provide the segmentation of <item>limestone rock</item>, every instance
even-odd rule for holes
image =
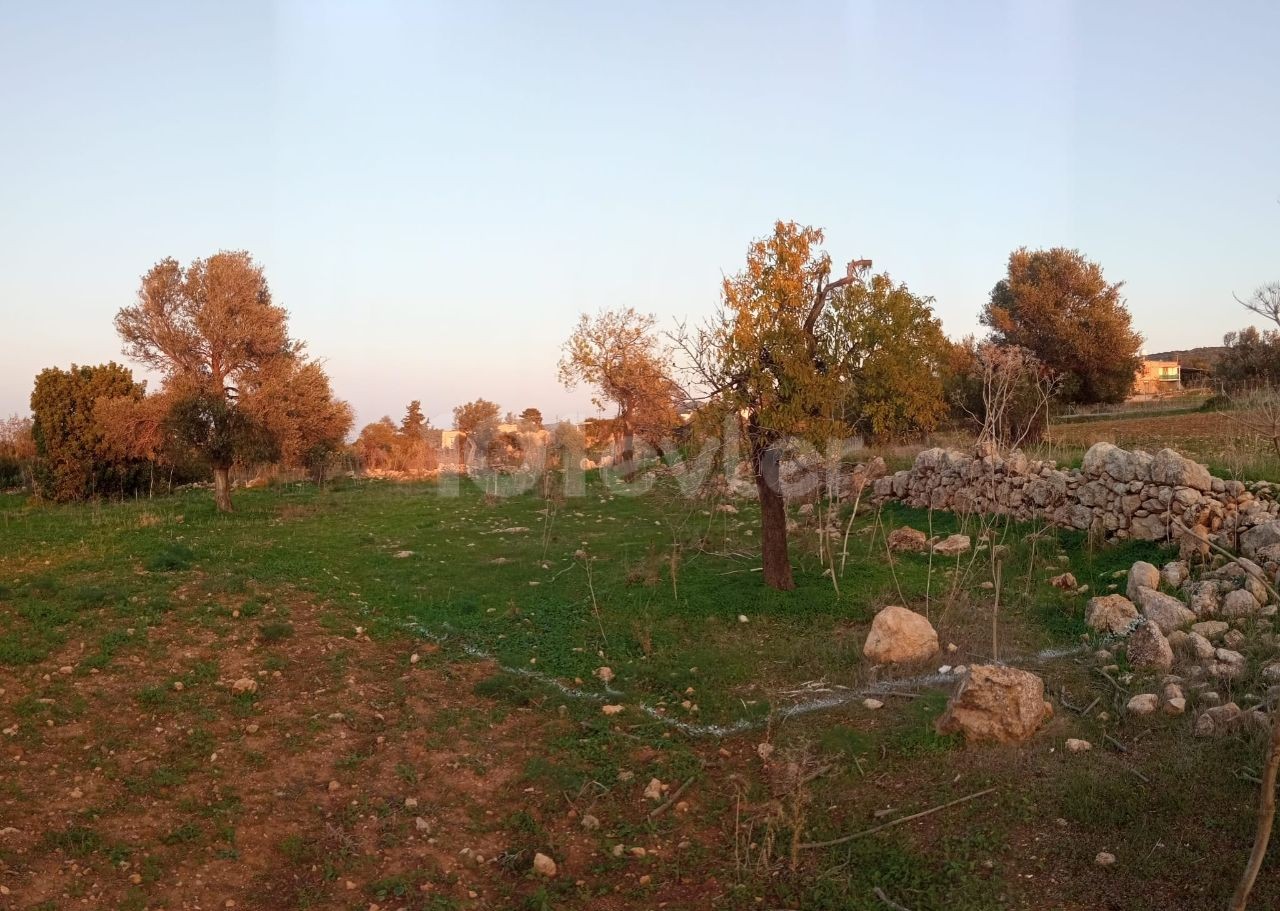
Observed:
[[[887,542],[890,550],[894,552],[922,552],[928,548],[928,539],[924,533],[909,526],[902,526],[892,531],[888,536]]]
[[[1155,590],[1159,588],[1160,580],[1160,573],[1155,566],[1144,561],[1138,561],[1132,565],[1128,573],[1126,589],[1126,595],[1131,601],[1138,602],[1140,598],[1140,593],[1142,588]]]
[[[941,734],[962,733],[968,742],[991,741],[1002,743],[1019,743],[1031,737],[1045,720],[1052,715],[1052,707],[1045,701],[1043,680],[1035,674],[1010,667],[991,665],[973,665],[935,725]]]
[[[1264,548],[1280,543],[1280,521],[1274,521],[1255,526],[1244,532],[1240,537],[1240,548],[1245,557],[1255,557]]]
[[[887,606],[875,616],[863,650],[865,656],[874,663],[881,664],[912,663],[927,660],[939,651],[938,635],[928,619],[919,614],[899,606]]]
[[[1126,654],[1130,665],[1136,669],[1157,671],[1166,674],[1173,666],[1173,650],[1167,638],[1155,623],[1148,621],[1139,624],[1130,636],[1127,642]]]
[[[1179,588],[1188,578],[1190,573],[1187,561],[1180,560],[1167,563],[1160,570],[1161,581],[1170,588]]]
[[[1134,620],[1140,616],[1138,610],[1130,600],[1120,594],[1112,594],[1092,598],[1087,602],[1085,610],[1085,622],[1093,630],[1119,635],[1127,633]]]
[[[533,861],[533,871],[538,875],[549,878],[556,876],[557,872],[557,866],[555,861],[550,857],[540,852],[535,853]]]
[[[1209,708],[1197,717],[1193,731],[1194,735],[1199,737],[1222,736],[1228,733],[1241,722],[1243,712],[1235,702],[1230,702],[1225,704]]]
[[[1050,586],[1063,590],[1075,590],[1078,584],[1075,576],[1070,571],[1053,577],[1049,580]]]
[[[1139,716],[1147,716],[1155,713],[1159,706],[1159,700],[1157,695],[1153,693],[1145,693],[1132,696],[1126,705],[1126,710],[1131,714]]]
[[[1065,743],[1066,748],[1069,752],[1076,753],[1086,752],[1092,749],[1092,744],[1086,740],[1075,738],[1068,738]]]
[[[1166,634],[1195,621],[1197,616],[1177,599],[1153,589],[1143,587],[1140,591],[1138,600],[1143,614]]]
[[[1212,490],[1212,477],[1206,467],[1183,456],[1171,449],[1165,448],[1156,453],[1151,465],[1151,480],[1154,484],[1178,487],[1187,487],[1197,491],[1208,492]]]
[[[953,534],[933,545],[933,553],[942,556],[955,556],[966,553],[971,549],[972,543],[969,536],[961,534]]]
[[[1220,611],[1221,615],[1228,618],[1238,618],[1255,616],[1261,609],[1261,605],[1255,596],[1249,591],[1245,589],[1237,589],[1227,593],[1223,599]]]
[[[1193,630],[1187,637],[1185,651],[1194,658],[1202,661],[1214,657],[1214,647],[1208,638]]]
[[[1209,621],[1203,621],[1192,624],[1191,631],[1211,640],[1222,635],[1230,628],[1228,623],[1221,621],[1211,620]]]

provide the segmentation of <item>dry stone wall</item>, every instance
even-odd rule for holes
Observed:
[[[1065,528],[1100,531],[1112,539],[1171,540],[1192,552],[1207,550],[1207,540],[1220,540],[1234,549],[1242,533],[1275,521],[1280,513],[1279,490],[1266,481],[1253,484],[1213,477],[1206,467],[1167,448],[1155,453],[1125,450],[1108,443],[1097,443],[1085,455],[1081,469],[1059,469],[1053,461],[1032,460],[1018,450],[1004,455],[987,446],[971,453],[935,448],[919,452],[912,468],[875,480],[873,490],[875,501],[895,500],[907,505],[966,514],[1005,515],[1021,521],[1041,520]]]

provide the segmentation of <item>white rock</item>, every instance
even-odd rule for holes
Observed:
[[[1133,696],[1128,702],[1126,706],[1127,711],[1131,714],[1142,716],[1150,715],[1156,712],[1159,706],[1159,700],[1157,695],[1153,693],[1146,693]]]

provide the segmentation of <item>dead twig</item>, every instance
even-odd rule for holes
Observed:
[[[992,787],[956,799],[910,815],[898,818],[882,824],[843,837],[821,842],[803,843],[797,846],[801,849],[812,849],[832,847],[849,842],[909,821],[929,816],[959,804],[979,798],[995,792],[998,788]]]
[[[1276,795],[1277,779],[1280,774],[1280,717],[1273,717],[1271,735],[1263,772],[1254,843],[1247,863],[1231,900],[1229,911],[1244,911],[1250,894],[1260,871],[1267,852],[1276,811]]]
[[[694,777],[692,776],[682,783],[669,797],[666,801],[650,812],[649,819],[653,819],[657,817],[667,810],[676,803],[684,792],[694,782]]]
[[[877,886],[872,890],[875,897],[888,907],[894,911],[909,911],[911,910],[889,898],[882,888]]]

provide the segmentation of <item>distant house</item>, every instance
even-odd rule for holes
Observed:
[[[1181,364],[1175,360],[1161,360],[1143,359],[1135,377],[1133,397],[1161,396],[1181,391]]]

